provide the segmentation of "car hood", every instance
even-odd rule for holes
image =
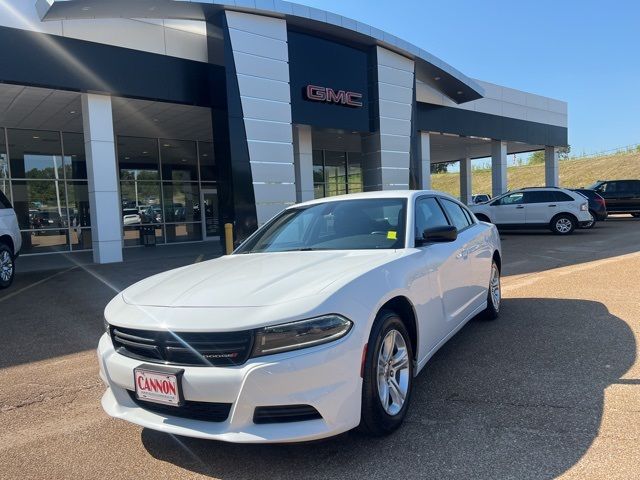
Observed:
[[[354,278],[368,270],[385,263],[398,256],[396,250],[364,250],[360,251],[327,251],[287,252],[231,255],[158,274],[135,284],[123,291],[123,300],[130,305],[173,307],[257,307],[277,304],[319,294],[330,286]]]

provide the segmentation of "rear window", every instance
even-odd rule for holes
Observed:
[[[2,191],[1,189],[0,191],[0,209],[8,209],[12,208],[11,204],[7,198]]]
[[[564,192],[558,191],[554,191],[555,199],[555,201],[561,202],[565,202],[575,201],[575,199],[566,193]]]

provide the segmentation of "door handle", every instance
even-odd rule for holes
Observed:
[[[557,207],[557,205],[555,204],[552,204],[548,205],[548,207]]]
[[[516,209],[523,209],[526,207],[522,206],[516,206]]]

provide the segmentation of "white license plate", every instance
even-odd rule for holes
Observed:
[[[145,367],[134,368],[135,393],[138,399],[146,401],[175,406],[180,406],[183,402],[181,383],[181,379],[183,370],[178,370],[168,369],[164,371],[152,369]]]

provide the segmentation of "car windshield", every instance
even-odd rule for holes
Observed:
[[[406,218],[406,199],[398,198],[376,198],[333,201],[285,210],[258,231],[240,247],[236,253],[251,253],[297,251],[326,250],[396,249],[404,247]]]

